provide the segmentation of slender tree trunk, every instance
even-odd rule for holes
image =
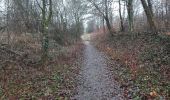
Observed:
[[[106,19],[102,18],[103,30],[104,34],[106,32],[105,27],[105,20]]]
[[[129,32],[132,32],[134,28],[133,21],[133,12],[134,14],[133,9],[133,0],[128,0],[127,5],[128,16],[129,24]]]
[[[168,12],[168,15],[167,16],[169,16],[167,17],[168,25],[169,25],[169,27],[170,27],[170,22],[169,22],[170,21],[170,1],[169,0],[167,0],[167,9],[169,10],[167,12]],[[170,28],[169,29],[170,29]]]
[[[170,6],[169,4],[168,6],[168,1],[169,0],[166,0],[165,8],[166,12],[166,15],[165,26],[167,30],[169,27],[169,20],[168,22],[169,18],[168,19],[169,15],[170,12],[168,12],[168,7],[169,5]]]
[[[162,10],[161,13],[161,18],[163,22],[164,20],[164,8],[162,3],[161,5]]]
[[[109,0],[105,0],[105,14],[104,18],[106,22],[107,27],[110,34],[113,35],[112,30],[112,28],[109,20],[108,9],[108,3],[107,5],[108,1]]]
[[[46,32],[47,32],[46,29],[47,25],[46,27],[46,10],[45,12],[46,8],[46,0],[43,0],[42,3],[43,3],[42,12],[42,40],[43,38],[42,43],[42,62],[43,62],[47,59],[48,55],[48,36]]]
[[[51,22],[52,12],[52,0],[49,0],[49,8],[48,17],[46,14],[46,5],[47,1],[46,0],[42,0],[42,5],[44,6],[40,9],[42,9],[42,36],[43,34],[42,40],[43,38],[42,43],[42,62],[45,63],[47,61],[48,57],[48,52],[49,44],[48,33],[48,29],[49,25],[48,27],[50,20]]]
[[[143,8],[144,8],[145,13],[147,17],[148,22],[152,31],[155,32],[157,31],[156,25],[153,17],[150,9],[147,4],[145,0],[141,0]]]
[[[7,28],[8,40],[8,45],[10,42],[10,38],[9,25],[9,0],[6,1],[7,5],[6,3],[7,11],[6,21],[7,23]]]
[[[113,35],[112,30],[109,19],[108,17],[105,17],[106,24],[109,32],[112,36]]]
[[[122,11],[121,6],[121,2],[120,1],[122,0],[119,0],[119,11],[120,23],[120,31],[124,32],[122,31],[124,31],[123,21],[122,14],[121,9]]]

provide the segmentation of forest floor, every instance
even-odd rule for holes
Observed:
[[[40,41],[28,36],[23,36],[22,35],[20,39],[18,35],[16,40],[15,38],[14,41],[9,44],[1,44],[0,47],[0,100],[67,100],[74,95],[74,91],[77,83],[76,84],[75,78],[78,74],[80,69],[81,59],[79,59],[83,52],[82,51],[84,47],[84,44],[80,41],[77,42],[71,45],[65,46],[59,46],[55,44],[57,43],[50,42],[49,55],[49,60],[44,64],[40,64],[39,61],[41,57],[41,46]],[[3,43],[4,40],[0,42]]]
[[[114,35],[116,36],[110,37],[105,34],[97,34],[93,35],[93,39],[92,39],[95,46],[100,50],[104,52],[109,56],[110,56],[111,60],[111,61],[107,63],[113,63],[113,62],[117,63],[118,67],[114,65],[110,66],[114,74],[116,80],[120,83],[120,87],[124,89],[124,97],[128,99],[141,100],[169,100],[170,98],[170,44],[170,39],[169,35],[161,34],[156,35],[152,35],[152,33],[147,32],[143,32],[141,33],[119,33]]]

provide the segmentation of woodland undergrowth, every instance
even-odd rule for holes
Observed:
[[[73,44],[67,45],[60,45],[58,44],[54,41],[50,40],[49,51],[49,59],[47,63],[43,65],[39,63],[41,59],[41,43],[40,39],[30,36],[22,35],[20,36],[16,36],[15,39],[11,40],[9,44],[5,43],[7,42],[2,42],[5,40],[1,40],[0,51],[1,51],[0,58],[0,100],[8,100],[6,99],[13,100],[22,100],[29,99],[34,100],[41,99],[45,100],[50,99],[69,99],[74,94],[75,86],[76,88],[76,83],[74,77],[78,74],[79,68],[77,59],[81,54],[83,52],[81,52],[84,47],[80,40],[78,41]]]
[[[105,35],[101,36],[106,38],[100,38],[101,34],[99,35],[95,35],[93,38],[95,45],[101,50],[107,53],[110,57],[112,61],[110,62],[115,62],[118,64],[116,65],[111,66],[115,75],[115,79],[116,79],[120,82],[121,86],[124,90],[124,96],[129,99],[138,100],[146,100],[150,99],[159,100],[166,100],[170,99],[170,36],[168,35],[162,34],[156,35],[152,35],[152,33],[146,32],[144,32],[140,33],[121,33],[117,34],[112,37]]]

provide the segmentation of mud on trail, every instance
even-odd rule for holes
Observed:
[[[84,51],[83,59],[84,59],[79,75],[77,77],[78,82],[77,91],[77,95],[71,99],[82,100],[123,100],[122,95],[121,89],[119,87],[118,83],[114,80],[113,79],[113,75],[108,69],[107,64],[107,60],[105,59],[106,55],[104,53],[100,52],[92,45],[87,41],[85,43],[86,47]]]

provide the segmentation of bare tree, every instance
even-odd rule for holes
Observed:
[[[153,17],[153,4],[152,6],[153,0],[147,0],[149,9],[150,9],[152,15]]]
[[[142,5],[144,9],[145,13],[147,17],[148,22],[152,31],[155,32],[157,30],[155,22],[150,8],[147,4],[145,0],[141,0]]]
[[[107,28],[110,34],[113,35],[112,27],[110,23],[109,16],[109,9],[110,1],[106,0],[102,0],[102,2],[104,5],[104,11],[101,10],[103,9],[99,9],[101,8],[97,5],[99,4],[97,4],[93,1],[91,0],[87,0],[90,1],[92,5],[96,8],[99,13],[103,18],[106,22]]]
[[[120,23],[120,31],[122,31],[123,33],[124,29],[123,20],[122,13],[121,0],[117,1],[119,2],[119,11]]]
[[[129,30],[131,33],[134,29],[134,22],[133,15],[134,17],[133,4],[133,0],[127,0],[127,10],[128,14],[129,26]]]
[[[42,8],[39,4],[39,6],[42,12],[42,62],[46,62],[46,61],[48,57],[48,49],[49,43],[48,34],[49,24],[51,20],[52,16],[52,0],[45,1],[47,0],[42,0]],[[48,10],[47,12],[46,8],[47,10],[47,3],[49,3]]]
[[[169,24],[170,16],[170,1],[168,0],[166,0],[165,3],[166,18],[165,17],[166,21],[165,19],[165,26],[167,30],[169,27],[170,22]]]

